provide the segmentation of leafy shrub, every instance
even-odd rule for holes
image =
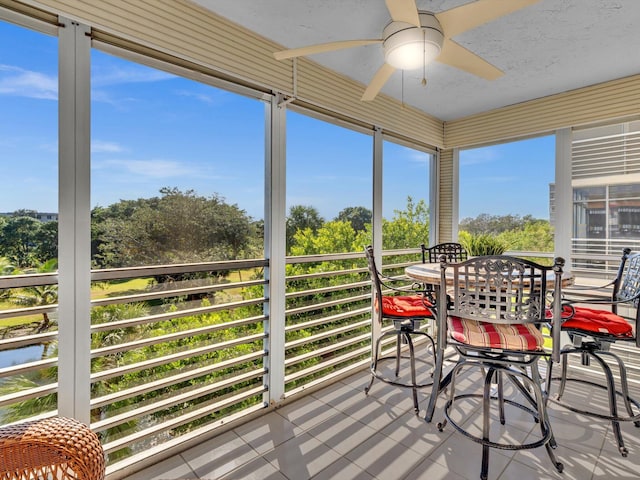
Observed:
[[[498,255],[502,254],[507,250],[508,246],[505,242],[494,236],[489,234],[470,234],[467,232],[460,232],[459,241],[470,256],[491,255]]]

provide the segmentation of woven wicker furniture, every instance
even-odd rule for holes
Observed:
[[[62,417],[54,417],[46,419],[5,426],[0,428],[0,480],[54,479],[59,480],[94,480],[105,479],[105,464],[104,453],[99,438],[89,427],[73,419]]]

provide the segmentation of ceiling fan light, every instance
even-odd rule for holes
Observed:
[[[399,34],[387,40],[385,44],[385,61],[397,69],[408,70],[418,69],[435,59],[440,53],[440,46],[431,42],[423,40],[422,30],[416,29],[412,32],[419,34],[407,39],[398,38]]]
[[[439,56],[444,38],[440,24],[433,14],[425,12],[419,12],[421,27],[403,22],[392,22],[386,26],[383,32],[383,48],[386,63],[398,69],[409,70],[421,68]]]

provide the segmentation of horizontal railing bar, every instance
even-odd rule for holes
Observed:
[[[183,264],[129,267],[94,270],[91,271],[91,281],[111,280],[172,274],[179,273],[204,272],[209,272],[235,270],[241,270],[268,266],[268,260],[264,259],[252,259],[250,260],[236,260],[217,262],[210,262]]]
[[[346,253],[324,254],[293,256],[286,256],[286,264],[295,264],[318,263],[339,260],[363,258],[365,256],[364,252],[350,252]]]
[[[94,383],[123,375],[128,373],[132,373],[151,368],[168,364],[179,360],[211,353],[223,349],[259,340],[264,340],[267,335],[263,333],[241,338],[240,340],[236,339],[216,344],[175,353],[144,361],[135,363],[130,365],[122,366],[96,373],[91,374],[91,383]]]
[[[317,349],[295,357],[285,359],[285,367],[289,367],[301,362],[338,350],[370,339],[371,335],[368,333],[353,337],[341,342],[329,345],[329,346]]]
[[[103,448],[106,454],[116,451],[129,445],[134,442],[143,440],[164,431],[172,429],[193,421],[229,406],[239,403],[247,399],[266,391],[266,386],[261,386],[249,390],[215,403],[206,406],[191,412],[183,412],[178,416],[170,420],[166,420],[161,423],[146,429],[118,439],[103,445]]]
[[[314,342],[318,340],[360,328],[364,327],[370,324],[370,320],[366,320],[359,322],[342,327],[333,329],[329,331],[324,331],[321,333],[293,341],[285,343],[285,349],[287,350],[309,343]]]
[[[363,281],[345,284],[331,286],[308,290],[302,290],[288,293],[284,296],[288,300],[295,298],[320,294],[331,293],[331,292],[352,290],[359,289],[371,285],[370,279],[366,281]]]
[[[0,311],[0,319],[34,315],[46,313],[52,313],[57,311],[58,307],[57,303],[53,304],[39,306],[29,307],[23,307],[12,309],[8,309]]]
[[[182,372],[176,375],[172,375],[166,378],[146,383],[130,388],[92,399],[90,404],[92,409],[101,407],[115,402],[124,400],[156,390],[167,387],[238,365],[246,363],[263,358],[265,354],[264,349],[250,354],[214,363],[205,367],[201,367],[196,369]]]
[[[132,409],[126,412],[96,422],[92,424],[92,428],[99,432],[122,424],[134,419],[157,412],[161,410],[211,394],[228,387],[264,375],[266,371],[264,368],[259,370],[255,370],[224,379],[224,380],[207,385],[179,394],[174,394],[162,400],[156,400],[146,405]]]
[[[23,390],[0,396],[0,407],[5,406],[51,394],[57,393],[58,387],[58,383],[56,382],[51,384],[30,388],[26,390]]]
[[[347,361],[362,355],[370,353],[370,347],[363,347],[357,350],[351,351],[338,357],[333,357],[331,360],[317,364],[303,370],[301,370],[285,376],[285,384],[311,375],[319,371],[325,370],[327,368]]]
[[[58,272],[53,273],[44,273],[30,274],[10,275],[0,276],[0,289],[21,288],[33,286],[54,285],[58,284]]]
[[[314,279],[357,274],[361,273],[368,272],[368,267],[361,267],[352,269],[321,272],[312,273],[296,275],[288,276],[286,278],[286,283],[297,281]]]
[[[133,319],[128,319],[92,325],[91,330],[92,333],[130,327],[138,326],[150,323],[206,314],[221,311],[232,310],[237,308],[261,304],[266,302],[265,297],[237,302],[180,310],[158,314],[150,315]]]
[[[312,327],[330,324],[331,323],[342,320],[361,315],[370,311],[370,307],[366,307],[358,309],[346,311],[341,313],[326,317],[322,317],[318,319],[286,326],[285,329],[285,333],[290,333],[290,332]]]
[[[129,303],[146,301],[158,299],[214,292],[232,289],[263,285],[267,284],[267,280],[256,280],[254,281],[240,282],[208,285],[197,287],[191,287],[179,289],[161,290],[151,292],[114,297],[108,297],[90,301],[92,306],[101,306],[119,303]]]
[[[361,295],[329,301],[317,303],[300,307],[292,308],[286,310],[286,315],[289,316],[302,313],[306,313],[310,311],[320,310],[325,308],[344,305],[357,302],[371,298],[371,293],[367,293]]]
[[[245,319],[222,324],[218,324],[161,335],[123,343],[117,345],[93,349],[91,353],[91,358],[95,358],[131,350],[147,346],[165,343],[189,337],[211,333],[221,330],[226,330],[230,328],[256,323],[256,322]]]
[[[19,337],[0,339],[0,351],[18,348],[31,345],[44,343],[52,341],[56,339],[58,334],[59,333],[56,331],[45,333],[21,336]]]
[[[293,388],[284,393],[284,398],[288,399],[300,394],[302,392],[323,384],[329,385],[334,379],[343,377],[362,370],[370,364],[371,359],[364,359],[345,366],[339,370],[335,370],[328,374],[320,378],[313,379],[302,385]]]
[[[40,360],[32,362],[22,363],[24,364],[13,365],[8,367],[0,368],[0,377],[7,377],[13,375],[25,373],[32,371],[38,370],[55,366],[57,364],[58,358],[57,357],[54,357],[43,360]]]

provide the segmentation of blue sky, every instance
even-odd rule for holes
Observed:
[[[175,187],[205,196],[218,195],[241,207],[254,218],[262,218],[264,190],[264,105],[260,102],[93,50],[92,55],[92,206],[105,206],[119,200],[155,196],[161,187]],[[57,39],[0,21],[0,145],[5,179],[0,197],[0,213],[24,208],[57,212]],[[348,205],[371,207],[372,137],[295,112],[287,116],[287,205],[313,205],[327,221]],[[553,179],[553,136],[466,151],[461,154],[461,218],[480,214],[530,214],[542,218],[548,218],[548,185]],[[395,209],[405,208],[407,196],[428,201],[428,155],[387,141],[384,145],[384,215],[389,218]]]

